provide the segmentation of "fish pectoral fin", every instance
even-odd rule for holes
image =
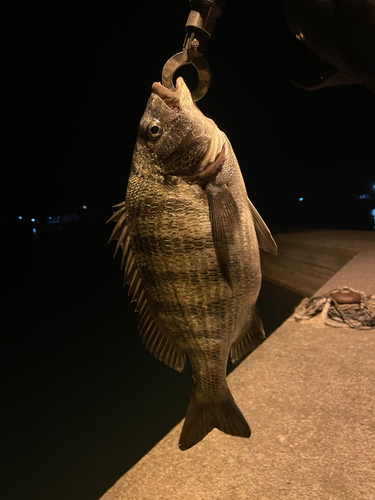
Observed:
[[[270,253],[277,256],[277,245],[271,234],[269,229],[256,209],[248,198],[248,201],[254,224],[258,240],[259,247],[265,251]]]
[[[244,329],[242,333],[239,337],[233,344],[231,348],[230,354],[232,363],[236,363],[240,359],[246,354],[252,351],[260,345],[265,338],[265,334],[263,326],[262,321],[256,309],[255,306],[249,323]]]
[[[229,247],[233,240],[233,233],[235,228],[239,221],[239,213],[238,208],[229,188],[226,184],[208,183],[205,188],[209,207],[209,214],[211,225],[214,246],[220,270],[231,289],[232,287],[230,272],[230,266]]]
[[[132,302],[137,302],[136,310],[139,315],[139,328],[142,339],[146,346],[153,355],[168,366],[180,372],[184,369],[186,361],[186,355],[178,351],[176,347],[167,339],[153,320],[146,293],[138,267],[130,244],[130,240],[125,203],[125,202],[115,206],[119,210],[106,222],[115,221],[116,225],[110,237],[109,242],[117,239],[117,243],[114,256],[115,257],[120,247],[122,251],[121,269],[124,269],[124,285],[128,284],[129,288],[128,295],[132,294]]]
[[[198,395],[197,389],[193,388],[190,399],[185,420],[179,442],[179,446],[182,451],[186,450],[190,448],[201,441],[212,429],[217,428],[223,432],[235,436],[246,437],[250,437],[251,431],[249,426],[245,418],[235,402],[226,382],[225,382],[219,390],[214,399],[208,397],[203,394]]]

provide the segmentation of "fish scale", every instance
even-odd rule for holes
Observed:
[[[169,221],[170,214],[176,214],[181,206],[181,197],[177,198],[176,207],[169,200],[169,204],[164,204],[164,197],[156,197],[152,208],[142,202],[142,197],[139,196],[137,206],[129,210],[129,217],[141,221],[132,235],[132,240],[138,242],[135,246],[135,254],[140,267],[147,269],[147,273],[154,277],[153,282],[157,283],[157,288],[151,288],[151,283],[147,283],[150,297],[158,311],[163,310],[166,322],[171,320],[171,309],[177,309],[173,323],[174,329],[178,320],[190,329],[194,329],[194,317],[200,318],[199,328],[203,327],[202,321],[206,323],[205,331],[209,331],[209,316],[221,317],[225,315],[223,310],[216,308],[211,315],[207,308],[202,316],[202,308],[197,309],[197,314],[193,315],[190,306],[196,303],[207,306],[211,298],[218,304],[222,305],[218,298],[222,293],[222,282],[218,290],[211,288],[207,289],[206,283],[219,283],[222,279],[216,263],[216,257],[213,245],[210,225],[206,207],[202,206],[196,206],[181,215],[182,219],[179,223],[180,237],[171,236]],[[148,238],[148,232],[152,232],[157,244],[150,245]],[[160,211],[155,208],[159,198],[162,205]],[[204,218],[207,232],[202,234],[202,226]],[[153,231],[154,223],[158,228],[156,238]],[[224,292],[228,288],[225,283]],[[199,245],[193,245],[194,240]],[[190,241],[184,245],[183,241]],[[187,275],[193,279],[186,279]],[[172,194],[167,190],[168,196]],[[152,185],[148,188],[153,189]]]
[[[196,444],[215,427],[229,434],[250,437],[250,428],[234,400],[226,383],[226,371],[229,354],[234,362],[256,347],[265,336],[255,305],[261,283],[259,246],[275,254],[276,246],[268,229],[249,200],[236,157],[228,140],[212,121],[204,116],[192,101],[190,93],[182,79],[177,79],[177,91],[170,91],[159,84],[155,84],[140,124],[125,201],[117,206],[118,210],[111,219],[117,222],[110,239],[118,239],[116,251],[121,247],[123,254],[124,282],[128,284],[140,318],[139,327],[143,342],[156,357],[178,371],[183,370],[187,355],[192,365],[194,384],[180,441],[180,448],[184,450]],[[169,92],[174,92],[172,110],[162,98]]]

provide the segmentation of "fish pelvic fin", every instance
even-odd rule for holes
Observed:
[[[193,387],[190,399],[185,420],[181,434],[179,444],[179,448],[183,451],[188,449],[200,442],[212,429],[217,428],[223,432],[230,435],[249,438],[251,434],[250,428],[245,418],[235,402],[227,384],[225,381],[216,397],[207,398]]]
[[[244,355],[249,353],[258,347],[262,343],[265,338],[265,334],[262,321],[259,315],[256,307],[254,306],[250,321],[244,328],[242,333],[239,337],[233,344],[231,348],[230,354],[232,363],[235,363],[241,359]]]

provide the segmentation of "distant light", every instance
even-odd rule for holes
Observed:
[[[18,219],[21,220],[22,220],[22,216],[18,216]]]
[[[302,202],[304,198],[302,196],[301,198],[300,196],[299,201]]]
[[[369,195],[367,194],[361,194],[363,195],[359,195],[359,199],[369,199]]]
[[[375,208],[371,210],[370,213],[375,219]]]
[[[35,218],[31,218],[31,222],[35,222]]]
[[[52,220],[52,217],[50,216],[47,218],[50,220]]]
[[[33,233],[36,233],[36,228],[33,228]]]
[[[82,206],[83,209],[87,209],[87,206],[85,205]]]

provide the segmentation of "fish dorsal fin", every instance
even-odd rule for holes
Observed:
[[[258,240],[259,247],[265,251],[270,253],[277,256],[277,245],[275,241],[272,236],[270,231],[260,215],[254,206],[248,198],[248,201],[254,224]]]
[[[121,247],[122,252],[121,269],[124,269],[124,283],[129,285],[128,295],[132,294],[132,302],[137,302],[136,311],[139,317],[139,328],[142,341],[153,355],[168,366],[180,372],[183,371],[186,361],[186,355],[178,351],[176,347],[165,336],[153,319],[152,313],[148,301],[146,291],[143,285],[142,280],[130,243],[129,229],[127,223],[127,218],[125,201],[113,207],[119,210],[106,222],[115,221],[116,225],[108,241],[117,240],[114,258]]]
[[[246,354],[252,351],[261,344],[265,337],[262,321],[258,313],[256,308],[254,307],[250,321],[244,329],[242,333],[239,337],[233,344],[231,348],[230,354],[232,363],[236,363],[240,359]]]

